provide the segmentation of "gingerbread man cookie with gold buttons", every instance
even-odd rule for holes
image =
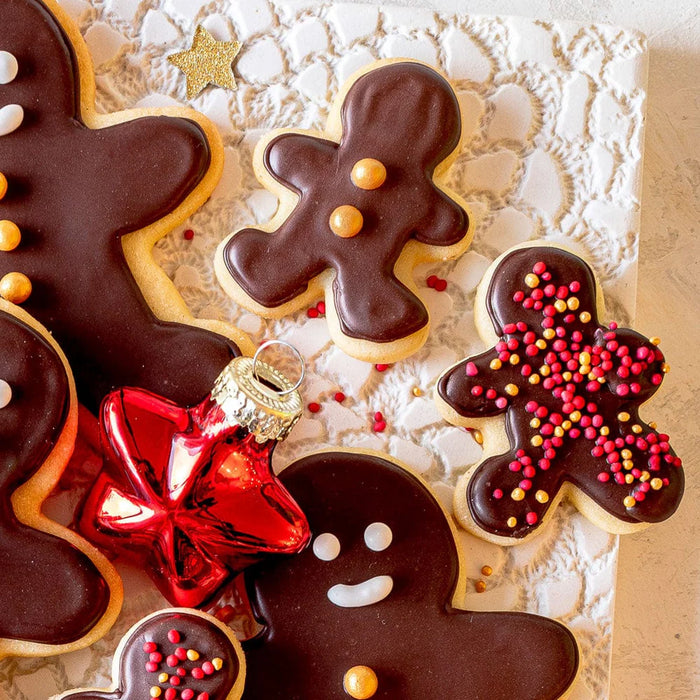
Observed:
[[[460,150],[461,116],[456,95],[445,78],[423,63],[392,59],[367,67],[350,79],[337,98],[324,132],[273,131],[256,146],[255,171],[260,182],[280,198],[279,210],[266,227],[241,229],[224,240],[217,253],[216,270],[222,286],[238,303],[265,317],[281,318],[325,297],[330,334],[337,345],[350,355],[371,362],[394,362],[413,353],[427,340],[430,315],[418,296],[411,272],[417,263],[455,258],[468,247],[472,234],[465,203],[443,185],[446,172]]]

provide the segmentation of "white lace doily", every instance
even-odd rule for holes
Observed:
[[[474,290],[490,261],[511,245],[535,238],[563,241],[583,253],[598,271],[608,300],[608,317],[628,324],[634,315],[635,284],[646,69],[645,41],[640,35],[616,28],[500,17],[461,17],[411,9],[353,5],[307,0],[61,0],[80,25],[96,64],[99,109],[186,104],[184,75],[166,61],[166,55],[188,48],[196,25],[201,22],[220,40],[235,38],[244,43],[235,71],[239,86],[237,93],[209,87],[190,104],[214,120],[225,139],[225,175],[210,201],[187,224],[196,234],[189,242],[176,230],[157,245],[155,257],[174,281],[195,315],[227,320],[247,331],[255,341],[275,337],[293,343],[306,358],[308,378],[303,389],[305,401],[321,403],[321,411],[306,414],[274,457],[278,469],[305,452],[339,445],[377,449],[394,455],[424,475],[449,508],[455,479],[480,457],[480,448],[467,433],[442,421],[430,398],[437,374],[453,362],[482,349],[473,324]],[[470,203],[477,227],[473,247],[458,261],[419,267],[414,275],[432,314],[432,333],[426,346],[411,358],[382,371],[344,355],[330,343],[324,319],[309,319],[304,312],[278,322],[264,321],[237,307],[217,286],[212,263],[216,245],[233,229],[267,221],[275,211],[276,199],[257,184],[251,164],[252,150],[261,132],[280,127],[319,128],[323,126],[337,87],[358,67],[381,57],[414,57],[446,71],[456,87],[463,110],[465,146],[452,171],[450,186]],[[596,529],[568,506],[561,507],[545,533],[528,544],[505,549],[459,534],[470,584],[465,607],[480,609],[522,609],[558,618],[574,630],[582,650],[582,670],[573,699],[607,698],[618,539]],[[56,692],[81,685],[108,686],[111,657],[120,636],[138,618],[164,604],[145,575],[123,566],[126,590],[125,610],[110,635],[89,649],[49,659],[11,659],[0,663],[0,697],[16,700],[42,700]],[[494,568],[483,594],[473,590],[483,564]],[[432,273],[449,281],[445,292],[428,289],[425,280]],[[50,508],[68,510],[78,496],[66,492]],[[372,431],[373,414],[381,410],[388,426],[382,434]],[[346,393],[342,405],[332,398],[337,390]]]

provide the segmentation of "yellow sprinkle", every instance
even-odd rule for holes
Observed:
[[[540,381],[540,377],[538,374],[534,374],[529,377],[529,383],[530,383],[534,385],[538,384]]]
[[[517,487],[511,492],[511,496],[512,500],[516,501],[520,501],[524,499],[525,498],[525,494],[524,490],[519,487]]]
[[[586,323],[590,322],[591,318],[591,314],[589,312],[585,311],[579,315],[579,318],[582,323]]]
[[[482,575],[487,576],[487,577],[492,575],[493,571],[492,567],[488,565],[484,565],[481,570]]]
[[[480,445],[483,445],[483,436],[481,432],[481,431],[475,429],[471,431],[471,434],[476,443]]]
[[[187,656],[188,660],[193,661],[197,661],[200,657],[199,653],[195,650],[194,649],[191,649],[187,650]]]
[[[600,435],[604,436],[608,436],[610,431],[608,426],[602,426],[600,429]]]
[[[423,390],[418,387],[417,386],[412,388],[412,393],[415,397],[419,397],[423,395]]]
[[[167,682],[169,678],[169,674],[167,673],[160,673],[158,677],[158,682],[161,683],[165,683]]]
[[[659,478],[655,478],[651,480],[650,484],[652,489],[657,491],[661,489],[663,486],[663,481]]]
[[[571,429],[572,425],[572,421],[570,420],[566,420],[562,422],[561,428],[565,431]]]
[[[652,430],[656,430],[657,429],[657,425],[655,421],[651,421],[649,424],[649,426]],[[640,425],[640,431],[638,432],[641,432],[641,427]]]
[[[517,524],[517,519],[512,516],[508,518],[507,522],[507,526],[511,528],[515,528]]]
[[[664,362],[661,366],[661,371],[664,373],[668,373],[670,370],[670,366],[668,363]]]
[[[625,483],[628,484],[632,484],[634,481],[634,477],[632,474],[628,473],[629,474],[625,474]]]
[[[661,343],[661,339],[660,338],[655,336],[650,338],[650,343],[656,346],[657,346]]]
[[[631,508],[635,506],[636,502],[636,501],[633,496],[628,496],[624,498],[623,503],[626,508]]]
[[[541,424],[541,422],[539,418],[535,417],[530,422],[530,427],[534,428],[535,429],[539,428]]]
[[[587,377],[589,381],[594,381],[597,379],[595,375],[591,372],[592,373],[589,373]]]
[[[623,460],[622,465],[625,470],[630,470],[634,467],[634,463],[632,460],[626,459],[627,460]]]
[[[517,396],[519,392],[518,388],[515,384],[511,383],[505,386],[504,390],[508,395],[513,396]]]
[[[531,288],[535,288],[539,285],[540,281],[539,277],[535,273],[530,273],[525,276],[525,282],[527,286]]]
[[[581,418],[582,417],[580,411],[576,410],[570,414],[570,420],[574,422],[578,422]]]
[[[555,338],[556,334],[555,330],[551,328],[548,328],[543,331],[543,337],[548,340]]]
[[[562,426],[556,426],[554,429],[554,435],[557,437],[563,437],[565,433],[565,432]]]
[[[520,360],[520,356],[514,353],[510,356],[509,360],[510,364],[515,366],[515,365],[519,364]]]
[[[590,353],[586,351],[582,351],[579,355],[579,363],[583,365],[589,365],[591,362],[591,357]]]
[[[645,482],[649,480],[650,478],[650,474],[647,470],[643,471],[639,478],[641,482]]]
[[[535,341],[535,345],[538,349],[543,350],[547,348],[547,344],[546,340],[542,339],[538,339]]]
[[[549,495],[546,491],[542,490],[538,490],[535,495],[535,497],[538,502],[542,504],[547,503],[549,500]]]
[[[496,358],[490,362],[490,369],[495,370],[500,370],[502,366],[502,363],[500,359]]]
[[[551,373],[551,369],[548,365],[545,365],[541,366],[539,371],[542,376],[547,377]]]
[[[591,366],[589,365],[581,365],[579,369],[579,372],[583,375],[588,375],[591,371]]]
[[[634,424],[632,427],[632,432],[638,434],[642,432],[642,426],[638,424]],[[651,425],[650,423],[650,427],[652,427]]]
[[[563,313],[567,309],[567,305],[565,301],[560,299],[558,299],[553,303],[554,307],[559,313]]]
[[[628,460],[632,458],[632,452],[628,449],[624,449],[620,452],[621,456],[624,460]]]
[[[217,672],[223,668],[223,661],[220,657],[216,657],[212,659],[212,665]]]
[[[160,687],[156,686],[152,686],[150,689],[149,694],[151,698],[157,698],[161,696],[162,691]]]
[[[621,422],[625,422],[629,421],[631,417],[629,413],[623,411],[623,412],[618,413],[617,417]]]
[[[604,384],[606,380],[605,379],[604,377],[600,377],[596,380],[601,384]]]
[[[567,301],[567,306],[569,310],[574,311],[578,309],[579,307],[579,299],[576,297],[570,297]]]
[[[532,437],[530,441],[533,446],[538,447],[542,445],[543,444],[543,440],[542,436],[538,435],[536,435]]]
[[[486,584],[483,580],[480,580],[475,583],[475,589],[477,593],[484,593],[487,587]]]
[[[567,382],[571,381],[572,377],[572,373],[570,371],[566,371],[562,373],[562,378]]]

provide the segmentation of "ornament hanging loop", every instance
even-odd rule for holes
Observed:
[[[264,350],[273,345],[281,345],[291,350],[294,354],[299,362],[301,369],[299,377],[295,384],[290,388],[283,390],[273,389],[279,396],[284,396],[296,391],[301,385],[305,376],[305,363],[299,351],[291,344],[281,340],[271,339],[261,344],[256,351],[252,359],[252,374],[256,381],[260,382],[261,380],[257,372],[257,366],[258,358]]]

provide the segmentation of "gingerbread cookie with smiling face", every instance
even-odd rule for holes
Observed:
[[[231,629],[208,614],[186,608],[174,608],[159,611],[141,620],[126,633],[113,658],[113,689],[85,689],[69,691],[56,696],[51,700],[144,700],[148,698],[164,700],[236,700],[240,699],[245,680],[245,663],[240,646]]]
[[[245,698],[323,700],[372,697],[402,700],[485,698],[492,700],[543,700],[565,697],[577,673],[578,649],[569,630],[552,620],[526,614],[466,612],[455,607],[465,592],[454,535],[443,509],[424,483],[399,465],[375,455],[352,452],[330,452],[305,457],[284,470],[279,476],[307,515],[314,539],[311,546],[298,556],[282,561],[271,561],[247,571],[246,580],[262,633],[246,645],[247,675]]]
[[[602,298],[591,268],[574,254],[554,246],[528,246],[508,251],[493,264],[477,292],[477,326],[484,339],[495,346],[480,355],[468,358],[446,371],[438,381],[435,400],[449,422],[483,431],[485,458],[464,476],[455,493],[455,509],[461,524],[474,533],[501,544],[513,544],[538,532],[561,499],[567,496],[590,520],[611,533],[625,534],[666,519],[677,509],[683,493],[684,477],[681,462],[670,446],[668,437],[640,419],[639,408],[656,392],[668,368],[657,344],[634,331],[600,323]],[[504,414],[506,435],[500,426]]]
[[[115,387],[138,386],[188,406],[204,398],[217,376],[246,340],[224,325],[195,321],[163,272],[155,266],[150,251],[155,242],[205,202],[222,172],[222,149],[216,130],[201,116],[190,110],[137,110],[107,115],[95,114],[95,86],[90,58],[79,32],[54,0],[4,0],[0,5],[0,51],[2,55],[0,91],[0,172],[8,187],[0,190],[0,295],[20,304],[49,328],[61,344],[74,368],[80,400],[95,412],[102,397]]]
[[[50,520],[41,513],[41,506],[60,476],[72,452],[77,426],[77,409],[74,384],[65,357],[47,331],[20,309],[0,299],[0,572],[0,655],[43,656],[70,651],[91,644],[106,632],[115,620],[121,604],[121,586],[117,574],[105,558],[75,533]]]
[[[255,172],[262,184],[280,197],[280,205],[276,216],[263,230],[243,229],[224,241],[217,252],[216,269],[221,284],[237,302],[263,316],[278,318],[299,309],[325,295],[330,332],[335,342],[350,355],[371,362],[393,362],[416,351],[427,339],[429,317],[412,280],[412,268],[420,261],[453,259],[466,249],[472,236],[464,203],[442,184],[446,170],[460,149],[461,119],[458,101],[449,83],[429,66],[404,60],[389,60],[370,66],[351,78],[338,96],[325,132],[275,131],[258,144],[255,155]]]

